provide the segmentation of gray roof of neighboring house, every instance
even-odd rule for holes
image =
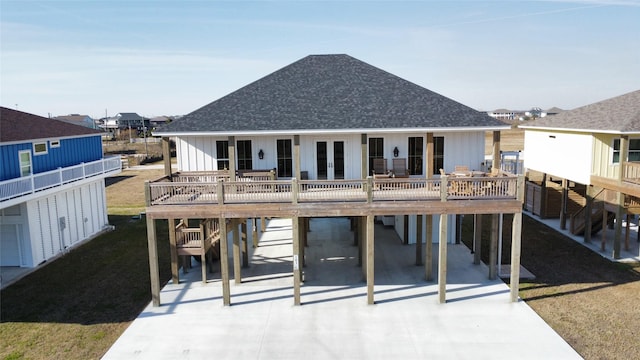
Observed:
[[[506,125],[482,112],[478,111],[347,55],[310,55],[186,115],[181,119],[161,127],[156,133],[169,134],[207,132],[251,132],[300,130],[313,131],[329,130],[333,131],[363,129],[408,129],[482,127],[501,129]]]
[[[92,135],[100,135],[101,132],[87,127],[68,123],[63,121],[47,118],[3,107],[0,107],[0,143],[52,138]]]
[[[571,110],[563,111],[553,116],[541,118],[526,124],[519,126],[523,128],[560,129],[564,129],[588,132],[621,133],[640,133],[640,89],[632,92]]]
[[[143,118],[139,115],[136,113],[119,113],[115,116],[120,120],[127,121],[138,120],[142,120]]]

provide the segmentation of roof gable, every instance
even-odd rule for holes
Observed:
[[[561,111],[557,115],[540,118],[520,127],[527,128],[543,128],[547,129],[552,128],[572,130],[594,132],[633,133],[640,133],[640,90],[632,92],[567,111]]]
[[[40,139],[102,134],[101,132],[83,126],[72,124],[62,121],[43,117],[3,107],[0,107],[0,142],[9,142]]]
[[[185,116],[179,120],[160,128],[159,133],[208,132],[245,132],[268,131],[374,129],[407,128],[494,127],[504,127],[503,123],[499,122],[487,115],[347,55],[310,55],[254,82]]]

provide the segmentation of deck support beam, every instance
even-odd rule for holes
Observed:
[[[473,263],[478,266],[481,262],[482,246],[482,226],[483,218],[482,214],[474,214],[474,245],[473,247],[474,257]]]
[[[423,253],[422,249],[423,241],[423,215],[416,215],[416,255],[415,266],[419,266],[423,265]]]
[[[257,224],[258,220],[259,219],[254,217],[253,219],[252,217],[252,237],[253,247],[256,248],[259,246],[258,228]]]
[[[168,222],[169,241],[170,247],[170,258],[171,264],[172,284],[179,284],[179,265],[178,261],[179,261],[177,250],[176,234],[175,229],[175,219],[169,217]]]
[[[568,184],[569,184],[568,180],[563,178],[562,181],[562,195],[561,199],[560,222],[560,229],[562,230],[566,230],[567,211],[568,195],[569,187],[568,189]]]
[[[249,259],[248,241],[247,224],[248,219],[245,218],[240,220],[240,232],[242,251],[242,267],[247,268],[250,266]]]
[[[430,282],[433,278],[433,215],[426,215],[426,243],[425,248],[426,246],[425,253],[426,251],[425,258],[425,279]]]
[[[585,198],[586,202],[584,218],[584,243],[591,243],[592,223],[592,211],[595,191],[594,187],[590,185],[586,185]],[[604,229],[604,223],[603,225],[603,231]]]
[[[232,219],[231,222],[232,229],[233,249],[234,278],[235,284],[241,284],[241,257],[240,238],[238,228],[238,223],[237,219]]]
[[[153,306],[157,307],[161,305],[160,298],[160,284],[159,273],[158,252],[155,220],[151,218],[147,217],[146,221],[147,225],[148,250],[149,254],[149,262],[150,280],[152,299]]]
[[[357,239],[358,251],[358,266],[360,266],[362,270],[363,268],[363,253],[364,245],[363,247],[364,241],[363,242],[364,237],[363,218],[360,216],[355,218],[356,224]],[[363,277],[363,279],[365,275],[363,269]]]
[[[219,219],[220,237],[220,259],[221,275],[223,295],[223,306],[230,306],[230,294],[229,273],[228,250],[228,236],[226,218],[222,217]]]
[[[511,302],[517,302],[518,300],[520,269],[521,247],[522,212],[520,212],[513,214],[512,227],[511,257],[510,282],[510,298]]]
[[[490,242],[489,265],[489,279],[493,280],[497,279],[497,262],[498,248],[499,226],[499,222],[500,214],[491,214],[491,229]]]
[[[374,304],[374,245],[374,221],[375,215],[368,215],[366,218],[366,251],[367,255],[366,266],[367,292],[367,302],[370,306]]]
[[[439,233],[439,249],[438,272],[438,299],[439,303],[446,303],[446,289],[447,267],[447,257],[448,219],[448,214],[440,214]]]
[[[294,305],[301,305],[300,285],[301,287],[301,261],[300,256],[301,252],[300,229],[300,219],[297,215],[292,218],[292,227],[293,247],[292,251],[293,255],[293,276],[294,298]]]

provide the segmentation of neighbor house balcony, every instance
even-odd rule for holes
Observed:
[[[44,172],[0,182],[0,208],[5,208],[28,200],[33,197],[45,195],[49,193],[61,190],[66,187],[70,187],[86,181],[90,181],[98,177],[105,177],[114,175],[121,172],[121,161],[119,156],[114,156],[91,162],[78,164],[73,166],[59,168],[55,170]]]
[[[464,176],[444,175],[434,179],[416,178],[373,178],[345,180],[275,180],[268,177],[243,176],[231,181],[227,173],[221,172],[177,173],[146,183],[147,210],[163,207],[163,212],[172,213],[172,207],[177,211],[196,211],[195,206],[203,205],[210,209],[216,208],[220,211],[226,207],[245,208],[244,212],[254,212],[259,213],[264,209],[298,209],[314,207],[359,209],[374,206],[378,213],[391,204],[396,208],[405,206],[427,207],[426,201],[436,205],[446,203],[458,202],[457,207],[467,207],[470,213],[474,213],[473,207],[477,205],[486,207],[487,202],[510,203],[511,208],[523,198],[523,177],[507,173],[491,175],[482,173],[475,173]]]
[[[623,162],[621,170],[622,174],[621,179],[616,179],[592,175],[591,178],[591,185],[614,191],[618,191],[635,198],[640,198],[640,162]]]

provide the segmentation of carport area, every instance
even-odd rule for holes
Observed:
[[[208,283],[203,284],[198,270],[182,275],[180,284],[168,284],[161,290],[161,307],[148,306],[105,355],[104,359],[169,359],[182,358],[283,359],[296,358],[315,359],[338,358],[353,359],[496,358],[500,359],[581,358],[575,351],[523,302],[510,303],[510,289],[500,280],[488,280],[488,267],[473,264],[473,255],[465,245],[447,245],[447,303],[439,304],[437,280],[426,282],[424,266],[415,266],[415,245],[403,245],[393,229],[375,224],[375,305],[366,305],[367,286],[358,263],[358,247],[354,245],[349,219],[343,218],[313,218],[310,222],[301,296],[301,306],[293,306],[293,269],[291,220],[273,218],[260,238],[259,248],[250,249],[251,263],[242,271],[242,284],[231,283],[231,306],[223,306],[220,271],[210,274]],[[437,278],[438,244],[433,249],[434,277]]]

